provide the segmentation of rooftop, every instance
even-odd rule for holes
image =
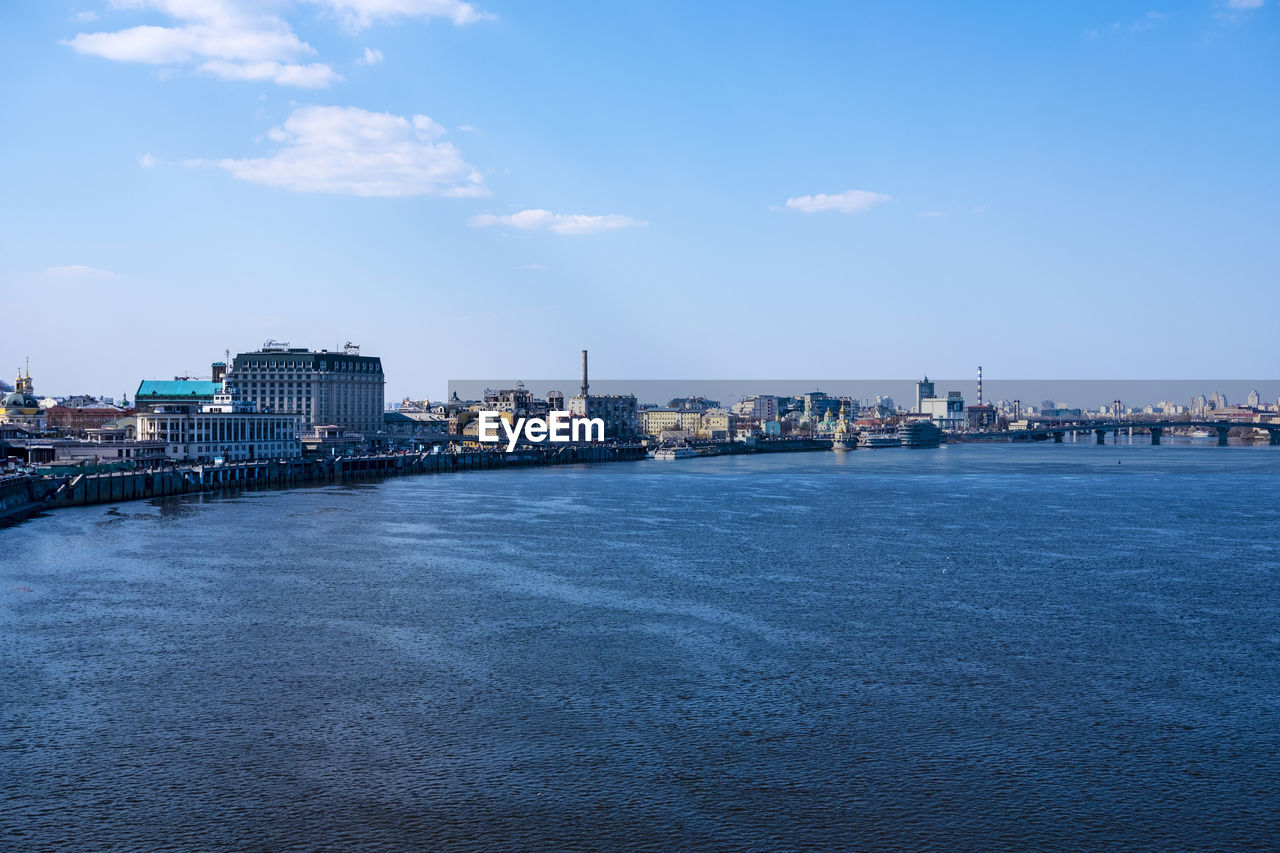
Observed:
[[[203,380],[142,380],[135,395],[135,399],[146,397],[190,397],[194,398],[205,397],[211,397],[222,390],[222,383]]]

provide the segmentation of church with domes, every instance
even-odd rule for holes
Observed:
[[[39,432],[45,430],[47,423],[45,413],[34,394],[33,384],[28,368],[25,375],[20,370],[15,381],[15,390],[5,396],[0,404],[0,424],[9,424],[21,427],[30,432]]]

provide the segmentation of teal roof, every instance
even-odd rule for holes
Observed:
[[[196,380],[142,380],[135,397],[135,402],[146,397],[164,397],[168,398],[183,397],[199,398],[204,397],[210,398],[221,390],[223,384],[219,382]]]

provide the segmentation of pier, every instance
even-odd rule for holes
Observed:
[[[552,453],[542,449],[518,449],[514,452],[480,451],[339,456],[317,459],[255,460],[212,465],[181,464],[142,470],[124,470],[96,473],[24,477],[9,484],[14,495],[11,510],[0,520],[11,521],[48,509],[176,496],[229,489],[280,488],[400,476],[559,465],[643,460],[644,448],[638,444],[558,446]]]

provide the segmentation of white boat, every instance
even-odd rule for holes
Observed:
[[[697,451],[690,447],[684,446],[678,446],[676,447],[668,447],[659,449],[654,452],[653,459],[661,461],[669,461],[679,459],[694,457],[698,455]]]
[[[893,447],[900,447],[902,442],[896,432],[873,432],[867,431],[860,434],[859,439],[859,446],[874,449]]]

